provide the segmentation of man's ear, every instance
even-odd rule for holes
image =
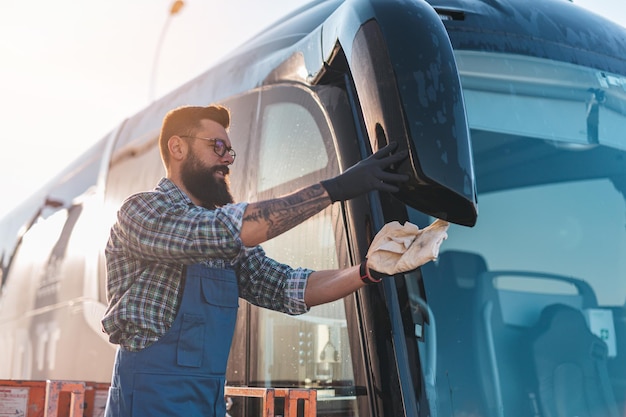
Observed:
[[[168,143],[168,148],[171,158],[178,161],[182,161],[185,157],[188,151],[188,143],[183,140],[180,136],[174,135],[169,138]]]

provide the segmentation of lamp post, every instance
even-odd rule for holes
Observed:
[[[157,45],[155,53],[150,81],[149,98],[151,103],[154,99],[155,87],[158,64],[160,53],[165,36],[171,20],[174,15],[178,14],[184,5],[184,0],[175,0],[171,5],[169,13],[165,22],[162,29]]]

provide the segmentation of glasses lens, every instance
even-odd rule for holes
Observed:
[[[214,143],[214,150],[217,155],[221,157],[222,157],[226,154],[227,148],[225,144],[222,140],[218,139],[216,139]]]
[[[220,157],[222,157],[228,152],[230,156],[234,159],[236,155],[235,151],[231,148],[227,147],[227,146],[223,140],[219,139],[215,139],[214,146],[214,150],[216,154]]]

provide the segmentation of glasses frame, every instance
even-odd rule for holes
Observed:
[[[216,155],[220,157],[224,157],[227,153],[231,156],[234,162],[236,156],[236,151],[231,147],[226,146],[226,142],[222,139],[218,138],[209,138],[193,136],[184,135],[180,135],[180,137],[185,138],[196,139],[200,139],[214,142],[213,149]],[[221,143],[223,147],[223,152],[218,152],[219,147],[218,143]]]

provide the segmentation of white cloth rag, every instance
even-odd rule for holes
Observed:
[[[402,225],[397,221],[387,223],[377,234],[374,238],[367,253],[368,268],[390,275],[413,270],[426,263],[438,257],[440,245],[447,237],[448,222],[437,218],[432,224],[422,230],[417,226],[409,222]]]

